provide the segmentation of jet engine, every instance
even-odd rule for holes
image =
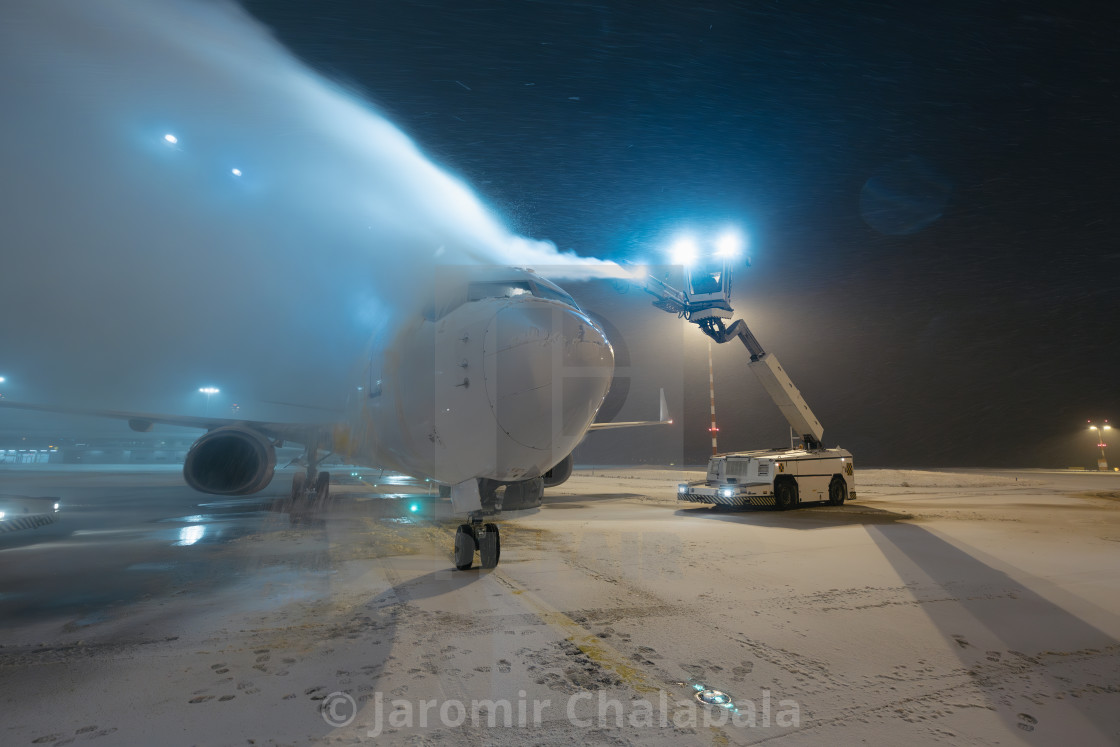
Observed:
[[[260,432],[238,425],[231,425],[212,430],[201,437],[193,444],[186,457],[183,469],[184,478],[189,486],[200,492],[222,495],[245,495],[255,493],[267,487],[273,478],[276,456],[273,444]]]
[[[573,456],[570,454],[562,460],[543,475],[544,487],[550,488],[555,487],[563,483],[571,476],[573,469]]]

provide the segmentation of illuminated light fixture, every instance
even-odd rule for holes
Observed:
[[[715,242],[716,256],[725,259],[733,259],[739,257],[742,251],[744,243],[740,234],[735,231],[727,231],[718,238]]]
[[[204,387],[199,389],[199,392],[208,395],[212,395],[220,393],[219,389],[215,387]]]
[[[677,264],[686,266],[690,266],[696,262],[699,255],[699,249],[695,240],[690,237],[683,237],[675,242],[670,249],[670,256],[673,264]]]
[[[1,511],[0,512],[0,520],[3,520],[5,516],[5,512]]]
[[[729,695],[721,691],[713,689],[701,689],[696,694],[696,699],[704,704],[728,708],[732,707],[732,702]]]
[[[419,504],[412,503],[414,504],[411,504],[409,510],[414,513],[419,511]]]
[[[238,177],[242,176],[242,172],[241,170],[237,168],[233,168],[231,171],[232,175]]]
[[[174,135],[169,133],[164,135],[163,139],[169,144],[173,145],[178,143],[178,138]]]

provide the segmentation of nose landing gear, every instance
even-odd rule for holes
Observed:
[[[483,523],[481,512],[471,514],[470,522],[459,525],[456,532],[454,550],[454,560],[457,570],[469,570],[472,566],[476,549],[478,550],[481,567],[486,570],[497,567],[500,557],[500,534],[498,526],[493,523]]]

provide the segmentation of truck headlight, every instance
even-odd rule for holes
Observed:
[[[687,494],[688,490],[688,486],[685,484],[680,484],[678,487],[678,493],[681,494]]]
[[[730,488],[723,488],[720,490],[720,494],[722,497],[729,498],[733,497],[734,493],[734,490]]]

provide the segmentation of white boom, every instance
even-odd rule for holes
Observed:
[[[748,365],[794,430],[804,439],[811,434],[814,441],[819,444],[823,435],[823,427],[812,412],[799,391],[785,372],[778,360],[773,354],[767,353],[756,359],[752,360]]]
[[[745,345],[751,358],[748,368],[753,372],[795,432],[800,436],[807,449],[819,449],[824,428],[812,412],[799,391],[776,358],[765,351],[743,320],[737,320],[728,327],[723,320],[731,317],[733,312],[730,302],[731,275],[730,262],[723,261],[719,270],[708,268],[688,273],[688,290],[680,291],[651,276],[646,280],[645,290],[656,298],[654,305],[668,312],[675,313],[698,325],[703,332],[718,343],[725,343],[736,337]],[[716,278],[715,282],[707,282],[703,288],[697,277],[705,281]]]

